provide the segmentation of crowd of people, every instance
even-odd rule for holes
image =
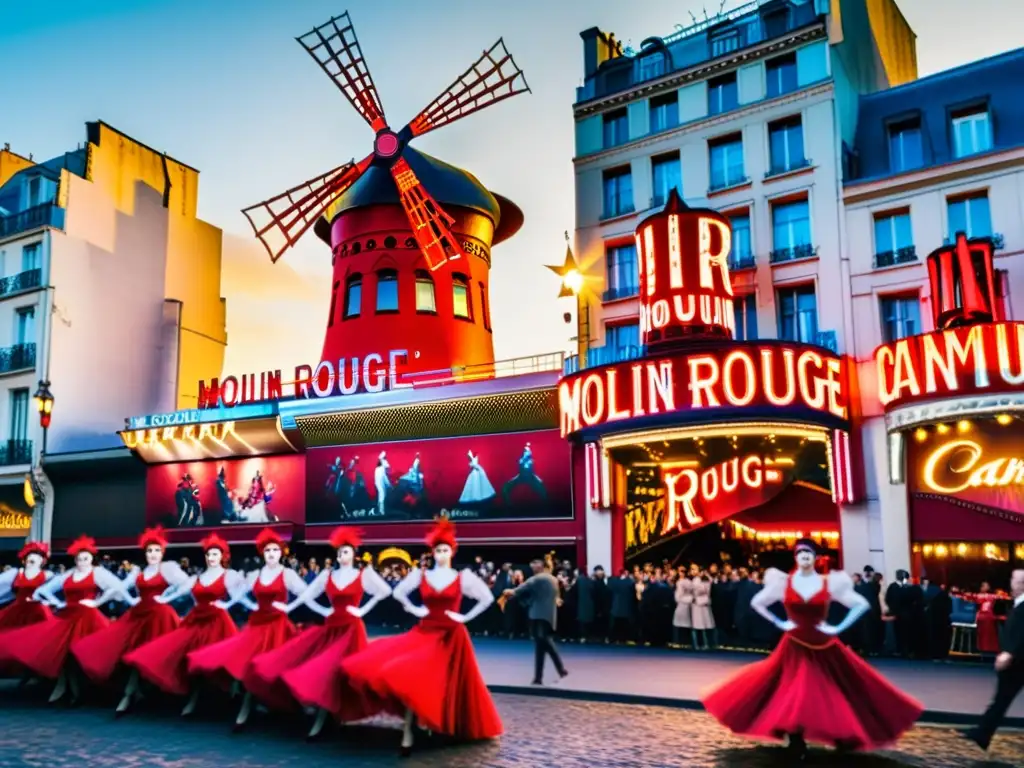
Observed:
[[[599,564],[589,572],[576,568],[569,560],[553,563],[561,594],[557,623],[559,639],[564,642],[617,643],[707,650],[718,649],[765,650],[774,648],[782,634],[755,615],[750,602],[763,587],[764,569],[750,562],[746,566],[643,564],[611,576]],[[1008,593],[984,581],[972,590],[925,580],[912,581],[906,571],[897,571],[892,582],[869,566],[852,574],[856,590],[868,600],[871,610],[841,638],[861,654],[940,659],[950,656],[954,626],[965,631],[965,640],[956,647],[959,654],[993,656],[999,651],[1000,634],[1012,602]],[[496,603],[467,626],[472,634],[509,638],[527,638],[531,630],[524,606],[515,604],[502,608]],[[478,556],[463,564],[476,572],[488,585],[497,599],[506,589],[518,587],[529,577],[529,567],[508,562],[497,564]],[[366,623],[385,629],[408,629],[414,619],[394,602],[378,608]],[[376,563],[366,554],[362,564],[373,565],[388,584],[396,587],[412,568],[430,563],[429,551],[419,561]],[[334,565],[332,558],[301,558],[291,554],[284,563],[308,583]],[[131,570],[134,563],[104,555],[101,564],[123,580]],[[200,568],[185,557],[178,562],[185,572],[193,576]],[[247,557],[238,566],[245,573],[257,567],[258,557]],[[112,617],[127,609],[123,603],[111,602],[104,609]],[[301,622],[316,619],[310,610],[299,608],[296,619]],[[833,604],[829,619],[842,620],[843,607]]]

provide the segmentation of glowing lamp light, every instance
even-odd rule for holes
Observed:
[[[971,422],[966,420],[962,420],[957,423],[957,428],[959,432],[964,433],[971,429]]]
[[[967,547],[965,543],[960,543],[957,548],[958,554],[962,556],[966,554],[967,550]]]
[[[47,429],[51,422],[54,397],[50,390],[50,382],[43,380],[39,382],[38,389],[34,395],[34,399],[39,413],[40,424],[43,429]]]
[[[950,427],[946,424],[939,424],[936,429],[939,434],[946,434],[950,431]]]
[[[583,287],[584,281],[584,277],[578,269],[569,269],[562,277],[563,285],[574,294],[579,294]]]
[[[1013,417],[1007,414],[999,414],[996,418],[997,423],[1002,426],[1006,426],[1013,422]]]
[[[919,442],[923,442],[927,440],[928,434],[926,430],[922,428],[918,428],[915,433],[915,439]]]

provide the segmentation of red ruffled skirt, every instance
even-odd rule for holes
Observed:
[[[388,711],[412,710],[423,727],[441,734],[472,740],[493,738],[503,734],[503,725],[480,673],[470,638],[464,626],[448,622],[433,624],[424,621],[407,633],[374,641],[363,650],[341,661],[341,669],[356,690],[367,692],[386,702]]]
[[[922,705],[897,689],[868,664],[836,639],[815,646],[787,634],[768,658],[745,667],[703,696],[704,708],[722,724],[737,734],[778,740],[789,734],[799,734],[809,742],[868,750],[890,745],[915,723],[923,711]]]
[[[7,646],[6,633],[12,630],[18,629],[54,619],[52,612],[47,605],[35,600],[18,600],[0,609],[0,659],[4,654],[4,650]],[[20,674],[21,670],[15,662],[10,661],[6,663],[0,662],[0,678]]]
[[[40,677],[55,679],[59,676],[70,653],[71,646],[78,640],[102,630],[110,625],[110,621],[95,608],[78,605],[67,605],[54,620],[41,622],[3,633],[3,647],[0,651],[0,665],[15,665]]]
[[[262,654],[280,647],[297,634],[297,629],[283,612],[272,608],[265,612],[257,611],[252,613],[246,626],[234,636],[190,653],[188,657],[188,674],[221,678],[225,676],[236,681],[244,682],[252,660]]]
[[[137,605],[104,629],[77,641],[71,650],[86,676],[99,684],[110,679],[126,654],[179,627],[179,618],[171,606],[154,602]]]
[[[1000,650],[998,619],[993,613],[979,613],[976,618],[977,636],[977,644],[979,652],[994,654],[998,653]]]
[[[194,607],[177,628],[139,647],[122,658],[123,663],[137,670],[142,678],[166,693],[183,696],[189,693],[188,654],[236,635],[238,631],[227,611],[207,604]]]

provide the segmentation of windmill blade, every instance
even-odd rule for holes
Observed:
[[[407,126],[413,137],[422,135],[508,98],[530,90],[523,73],[507,50],[503,39],[499,39],[491,48],[483,53],[479,59],[444,92],[418,114]]]
[[[318,63],[376,133],[387,126],[383,107],[364,58],[349,16],[346,12],[296,39]]]
[[[423,186],[404,158],[400,158],[390,169],[398,190],[401,204],[405,211],[411,226],[413,234],[430,270],[435,271],[451,260],[466,257],[451,228],[454,219],[445,212]]]
[[[373,158],[371,154],[358,163],[349,162],[322,175],[309,180],[273,198],[243,210],[257,237],[263,243],[273,263],[277,261],[284,252],[295,244],[298,240],[339,196],[345,192],[369,167]]]

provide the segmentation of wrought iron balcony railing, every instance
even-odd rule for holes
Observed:
[[[709,193],[713,193],[722,191],[747,184],[750,180],[748,176],[743,176],[726,179],[712,180],[711,184],[709,188]]]
[[[31,269],[12,275],[0,279],[0,296],[6,296],[11,295],[40,287],[41,283],[41,269]]]
[[[8,440],[0,443],[0,466],[10,466],[24,464],[31,464],[33,460],[32,440]]]
[[[728,261],[730,271],[739,271],[757,268],[756,257],[752,254],[741,254],[739,255],[731,255]]]
[[[631,298],[637,296],[639,292],[638,286],[632,285],[618,286],[609,288],[603,292],[602,299],[605,303],[622,299]]]
[[[818,251],[818,246],[810,244],[801,244],[799,245],[776,249],[771,252],[770,257],[770,262],[774,264],[784,262],[815,257]]]
[[[608,347],[610,346],[593,347],[587,350],[586,368],[610,364],[637,359],[644,356],[647,349],[641,345],[625,345]],[[563,367],[563,375],[568,375],[579,371],[579,361],[576,355],[566,357]]]
[[[63,229],[64,224],[64,209],[51,202],[35,206],[26,210],[0,218],[0,239],[47,226]]]
[[[8,373],[35,368],[36,363],[36,343],[23,343],[0,349],[0,373]]]
[[[770,168],[764,175],[765,179],[810,167],[812,161],[807,158],[801,158],[799,159],[794,159],[787,163],[776,164],[772,163]]]
[[[908,245],[900,248],[894,251],[888,251],[876,253],[874,257],[874,268],[881,268],[916,262],[918,259],[915,245]]]

